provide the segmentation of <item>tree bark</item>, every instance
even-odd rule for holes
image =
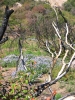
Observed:
[[[2,26],[0,28],[0,42],[3,38],[3,36],[7,28],[8,23],[10,15],[15,11],[12,9],[10,10],[8,6],[6,6],[5,11],[4,18],[3,19]]]

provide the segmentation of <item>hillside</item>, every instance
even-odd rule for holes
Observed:
[[[45,1],[49,1],[51,5],[52,6],[57,5],[55,6],[60,6],[61,7],[63,3],[67,1],[68,0],[47,0]],[[46,0],[42,0],[40,1],[44,1]],[[37,0],[37,1],[38,1],[39,0]]]
[[[49,0],[49,2],[50,2],[52,6],[57,5],[58,6],[62,6],[63,3],[67,1],[68,0]]]

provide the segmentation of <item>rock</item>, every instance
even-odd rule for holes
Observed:
[[[75,100],[75,97],[74,96],[70,96],[68,97],[62,100]]]
[[[18,8],[22,7],[22,4],[18,2],[16,2],[11,9],[17,10]]]
[[[18,2],[17,1],[14,5],[14,7],[22,7],[22,4]]]

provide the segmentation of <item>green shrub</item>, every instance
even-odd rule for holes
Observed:
[[[56,94],[55,96],[55,100],[57,100],[61,98],[62,97],[61,94]]]
[[[16,61],[12,61],[14,62],[10,62],[8,63],[4,62],[1,64],[3,68],[9,68],[7,67],[11,68],[9,67],[13,68],[11,67],[16,67]]]

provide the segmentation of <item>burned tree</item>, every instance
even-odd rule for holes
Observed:
[[[19,38],[18,44],[20,53],[17,63],[16,71],[18,72],[19,71],[25,71],[23,70],[27,71],[26,65],[25,65],[23,53],[22,48],[22,44],[20,39]]]
[[[50,87],[50,86],[54,84],[60,79],[66,75],[68,73],[72,63],[74,61],[75,57],[75,49],[71,43],[70,44],[68,39],[69,32],[69,28],[67,19],[63,16],[61,11],[60,10],[61,9],[57,9],[60,11],[58,12],[61,12],[60,15],[63,19],[64,20],[65,34],[64,40],[63,42],[63,37],[61,33],[60,28],[59,29],[58,24],[54,21],[53,20],[52,25],[56,33],[55,32],[56,36],[54,37],[56,37],[58,41],[57,42],[59,46],[59,47],[58,51],[54,51],[56,50],[55,48],[53,52],[51,49],[51,48],[49,44],[50,40],[49,42],[46,38],[45,44],[46,42],[46,47],[48,51],[51,55],[52,59],[52,63],[51,67],[53,67],[49,70],[52,70],[50,71],[52,75],[52,72],[53,68],[54,68],[58,58],[60,58],[60,57],[63,52],[63,57],[61,57],[62,59],[62,63],[61,68],[57,75],[55,79],[54,78],[53,80],[51,75],[51,80],[49,80],[49,81],[37,86],[35,90],[35,94],[34,92],[33,96],[37,96],[36,97],[40,95],[45,89]],[[68,62],[67,64],[66,59],[68,56],[69,51],[70,53],[70,49],[71,49],[73,53],[71,54],[70,59]],[[64,53],[63,51],[63,44],[65,48],[65,49]],[[51,99],[51,100],[55,100],[53,97],[53,95]],[[53,9],[56,11],[56,8]],[[52,94],[52,93],[50,90],[51,94]],[[75,93],[72,94],[75,95]],[[64,99],[59,99],[62,100]]]
[[[8,37],[3,38],[3,37],[8,25],[9,18],[14,11],[13,9],[9,9],[8,5],[7,7],[6,5],[4,16],[3,20],[2,25],[0,28],[0,44],[8,40]]]

